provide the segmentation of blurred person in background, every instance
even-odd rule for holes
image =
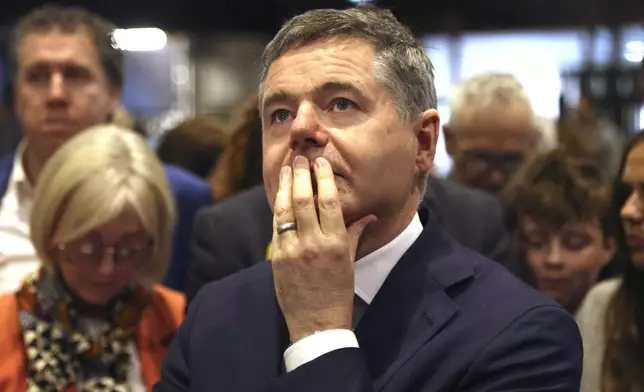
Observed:
[[[49,391],[149,391],[159,378],[162,361],[183,317],[185,302],[184,295],[156,284],[164,277],[171,258],[172,239],[176,216],[174,199],[162,166],[143,138],[132,131],[111,125],[99,125],[75,136],[60,147],[42,168],[42,176],[38,181],[30,219],[32,242],[43,268],[26,278],[16,293],[5,293],[0,298],[0,353],[0,387],[6,392]]]
[[[450,178],[458,182],[496,194],[501,190],[522,162],[541,145],[541,133],[529,98],[523,86],[513,75],[502,73],[485,73],[470,78],[457,87],[450,99],[450,119],[443,127],[447,152],[453,160],[453,166]]]
[[[230,196],[250,188],[259,186],[263,184],[262,171],[262,126],[258,108],[259,104],[257,94],[255,93],[247,98],[240,110],[230,121],[232,133],[229,143],[217,161],[215,169],[209,179],[210,184],[217,201],[222,201]],[[260,199],[265,199],[265,195],[262,189]]]
[[[577,318],[582,336],[584,348],[584,367],[581,388],[581,392],[606,392],[639,391],[644,389],[644,302],[644,133],[640,132],[627,144],[613,190],[612,217],[618,229],[616,239],[618,258],[621,263],[622,273],[620,277],[599,283],[589,292],[578,313]]]
[[[110,122],[120,127],[132,130],[139,134],[145,138],[147,138],[148,134],[145,128],[142,123],[138,121],[121,105],[115,110],[115,111]]]
[[[572,154],[590,156],[601,170],[604,176],[611,181],[615,180],[618,173],[625,145],[627,140],[624,134],[614,123],[599,115],[590,99],[582,97],[576,109],[570,110],[568,114],[560,119],[557,127],[559,144],[564,146]]]
[[[199,115],[181,123],[163,135],[157,148],[157,153],[162,162],[182,168],[192,173],[202,179],[207,180],[216,166],[216,162],[227,144],[229,138],[226,123],[212,115]],[[218,195],[214,192],[213,196]]]
[[[40,264],[30,241],[28,218],[34,196],[34,190],[43,167],[56,150],[74,135],[93,125],[112,122],[119,107],[120,96],[123,86],[123,52],[114,48],[111,34],[115,27],[99,16],[77,8],[49,7],[35,10],[21,20],[14,32],[12,44],[12,59],[15,72],[15,101],[17,116],[24,133],[24,140],[13,154],[0,161],[0,292],[16,290],[25,274],[37,270]],[[172,263],[163,284],[182,291],[189,255],[189,243],[196,211],[212,202],[211,190],[205,182],[181,169],[171,166],[164,166],[178,207],[178,227],[175,233]]]
[[[202,286],[210,282],[218,280],[249,267],[270,257],[269,246],[272,234],[272,213],[267,199],[262,176],[262,126],[258,106],[258,96],[255,92],[246,101],[231,121],[233,131],[228,145],[218,160],[215,170],[209,180],[218,203],[213,206],[204,209],[196,216],[193,240],[191,245],[192,257],[188,271],[185,291],[189,302],[194,297]]]
[[[610,202],[610,183],[605,180],[600,170],[593,162],[586,159],[572,157],[562,148],[538,155],[526,163],[509,183],[502,194],[508,208],[508,217],[513,221],[508,225],[515,228],[513,237],[517,246],[517,272],[520,277],[566,308],[571,314],[575,314],[586,294],[600,278],[600,274],[613,258],[615,251],[614,230],[609,212]]]

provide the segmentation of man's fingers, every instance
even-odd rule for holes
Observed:
[[[345,233],[346,229],[338,192],[331,166],[327,160],[323,158],[317,158],[314,167],[317,184],[319,219],[321,230],[326,234],[337,235],[339,236]]]
[[[296,236],[295,231],[287,232],[277,235],[278,227],[282,226],[282,225],[295,222],[295,217],[292,205],[292,178],[293,176],[291,167],[285,166],[280,170],[279,187],[274,206],[274,239],[278,239],[277,244],[289,236]]]
[[[310,170],[310,162],[305,156],[296,156],[293,162],[293,180],[292,203],[295,219],[297,226],[297,231],[298,235],[313,235],[319,232],[319,224],[317,216]]]

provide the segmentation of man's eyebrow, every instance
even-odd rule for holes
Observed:
[[[291,101],[295,101],[296,99],[294,95],[283,91],[278,91],[271,94],[264,99],[261,106],[262,113],[264,108],[275,104],[280,102]]]
[[[352,93],[363,99],[366,98],[362,91],[353,84],[347,82],[337,81],[329,81],[319,86],[314,89],[314,94],[321,94],[336,91],[347,91]],[[297,101],[296,95],[283,91],[278,91],[269,94],[263,101],[261,107],[263,113],[263,108],[283,102],[292,102]]]
[[[360,89],[353,84],[347,82],[339,81],[329,81],[320,86],[315,89],[317,93],[325,93],[333,91],[347,91],[358,96],[360,98],[365,98],[365,96]]]

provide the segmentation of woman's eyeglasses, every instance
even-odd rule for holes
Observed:
[[[63,244],[59,245],[59,250],[64,252],[68,261],[74,264],[89,264],[93,266],[98,266],[103,260],[107,254],[111,255],[116,266],[137,266],[148,261],[151,256],[153,245],[152,239],[148,236],[135,235],[124,238],[116,244],[111,246],[105,246],[101,235],[97,233],[91,233],[76,240]]]

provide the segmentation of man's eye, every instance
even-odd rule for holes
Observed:
[[[273,122],[281,123],[287,121],[289,118],[289,112],[283,109],[277,109],[271,116],[272,123]]]
[[[333,101],[333,105],[332,110],[339,111],[346,111],[351,109],[355,107],[354,103],[348,99],[344,98],[338,98]]]

